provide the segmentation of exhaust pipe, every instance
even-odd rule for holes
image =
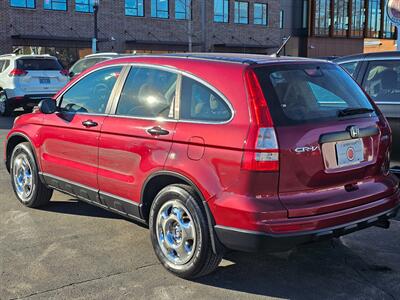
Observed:
[[[379,220],[375,225],[375,226],[380,228],[389,229],[390,227],[390,221],[388,220]]]

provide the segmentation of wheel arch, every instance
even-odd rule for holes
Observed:
[[[169,185],[174,184],[186,184],[192,187],[201,200],[201,204],[205,211],[210,234],[212,247],[214,253],[216,254],[219,252],[218,250],[221,246],[220,242],[217,239],[216,235],[214,231],[215,222],[214,218],[202,193],[193,181],[181,174],[176,172],[169,171],[163,170],[165,171],[159,171],[154,173],[147,178],[143,185],[141,193],[140,206],[140,213],[142,218],[148,222],[149,218],[150,211],[151,205],[155,197],[161,189]]]
[[[5,147],[6,155],[6,162],[5,160],[7,171],[10,172],[10,162],[12,153],[14,149],[18,144],[26,142],[29,143],[31,149],[39,172],[40,174],[40,166],[35,149],[32,142],[28,136],[22,133],[18,132],[14,133],[8,137]]]

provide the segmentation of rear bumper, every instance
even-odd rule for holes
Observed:
[[[270,233],[245,230],[217,225],[214,228],[219,241],[226,247],[230,249],[248,252],[254,252],[258,251],[273,252],[286,251],[298,245],[328,239],[334,237],[338,237],[373,226],[383,221],[388,220],[396,216],[400,209],[399,195],[399,191],[391,197],[377,201],[381,203],[384,202],[391,202],[393,207],[382,212],[373,215],[335,226],[315,230],[284,233]],[[352,212],[342,211],[343,217],[355,213],[353,208]],[[325,216],[320,216],[321,219],[325,218],[329,218],[328,214]],[[377,205],[377,212],[383,206]],[[364,209],[360,207],[360,213]]]
[[[14,108],[26,106],[32,106],[32,107],[36,105],[43,99],[48,98],[52,98],[55,94],[51,93],[53,94],[37,94],[27,95],[20,97],[8,98],[8,103]]]

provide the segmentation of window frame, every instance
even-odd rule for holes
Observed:
[[[151,0],[150,6],[151,6],[150,10],[150,14],[151,18],[161,19],[165,19],[164,20],[170,19],[170,1],[168,0],[164,0],[167,1],[167,11],[158,9],[158,3],[160,0]],[[168,16],[164,17],[159,16],[159,12],[165,13],[166,11],[167,15]],[[153,1],[154,1],[155,7],[154,9],[155,15],[153,15]]]
[[[94,12],[93,5],[92,5],[93,0],[84,0],[87,1],[87,4],[81,3],[77,3],[77,0],[75,0],[75,12],[82,13],[93,14]],[[80,5],[87,6],[88,10],[82,11],[84,10],[79,10],[77,9],[77,5]],[[79,0],[81,1],[83,0]]]
[[[37,8],[36,5],[36,0],[33,0],[33,6],[28,6],[28,1],[30,0],[24,0],[25,4],[25,6],[13,5],[13,0],[9,0],[9,3],[10,7],[15,8],[31,9],[35,9]]]
[[[110,97],[106,112],[111,117],[126,118],[144,120],[148,120],[168,122],[195,123],[198,124],[227,124],[232,121],[236,113],[231,103],[224,94],[204,80],[190,73],[169,67],[143,63],[130,63],[125,65],[125,67],[122,71],[115,85]],[[130,71],[133,67],[141,67],[157,69],[177,74],[176,95],[175,99],[174,116],[173,118],[153,117],[145,117],[131,116],[117,115],[116,113],[122,91]],[[180,110],[182,87],[182,77],[185,76],[198,82],[211,90],[219,96],[226,104],[228,106],[231,113],[231,119],[224,121],[204,121],[180,119]]]
[[[132,17],[144,17],[145,15],[145,5],[144,0],[131,0],[136,2],[136,9],[137,14],[136,15],[132,14],[127,14],[127,9],[134,10],[135,10],[135,8],[132,6],[128,6],[128,2],[129,0],[125,0],[124,12],[125,16]],[[141,2],[143,8],[142,13],[143,14],[139,14],[139,2]]]
[[[193,5],[193,0],[175,0],[175,20],[184,20],[182,21],[192,20],[192,16],[193,12],[192,13]],[[177,8],[178,3],[184,4],[182,3],[184,2],[185,11],[184,12],[180,11],[178,13]],[[177,14],[184,14],[184,16],[183,18],[179,17],[178,19]]]
[[[226,24],[230,22],[230,1],[228,0],[214,0],[213,13],[213,22],[216,23],[221,23]],[[216,14],[216,9],[215,11],[216,5],[216,1],[222,1],[222,15]],[[216,17],[221,17],[222,19],[222,21],[220,21],[216,20]],[[226,16],[225,14],[225,8],[227,12]]]
[[[43,9],[47,11],[68,11],[68,0],[47,0],[51,2],[50,3],[51,8],[46,8],[45,5],[46,0],[43,0]],[[53,8],[53,3],[64,4],[65,4],[65,9],[59,9]]]
[[[234,3],[234,23],[236,24],[240,24],[245,25],[249,24],[249,2],[247,1],[235,0]],[[246,5],[246,14],[244,18],[241,14],[240,15],[242,5]],[[241,18],[242,19],[245,18],[246,20],[246,22],[241,22]]]
[[[268,14],[269,10],[268,3],[254,2],[253,5],[253,24],[256,25],[260,26],[264,26],[268,27],[268,20],[269,22]],[[256,18],[256,6],[260,6],[261,10],[261,18]],[[256,23],[256,20],[261,20],[261,23]],[[264,7],[266,8],[265,15],[264,17]],[[263,22],[265,17],[265,25]]]
[[[113,104],[115,101],[116,94],[121,84],[121,82],[124,77],[126,70],[126,64],[117,64],[113,65],[108,65],[92,70],[86,74],[75,81],[56,98],[56,106],[59,111],[62,100],[64,95],[77,84],[82,80],[94,73],[105,69],[117,67],[121,67],[121,72],[117,79],[111,92],[104,112],[102,113],[93,113],[79,112],[75,112],[72,114],[83,115],[102,116],[109,115]],[[68,111],[63,113],[68,114]]]

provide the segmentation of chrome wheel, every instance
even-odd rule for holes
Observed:
[[[178,200],[170,200],[165,203],[158,212],[156,222],[156,230],[158,243],[163,253],[168,260],[174,264],[182,265],[187,263],[192,257],[194,253],[196,245],[196,232],[192,217],[186,208]]]
[[[14,183],[16,191],[18,195],[23,202],[29,201],[29,199],[33,191],[34,182],[32,174],[32,168],[26,154],[20,153],[15,159],[13,163],[13,169]]]

